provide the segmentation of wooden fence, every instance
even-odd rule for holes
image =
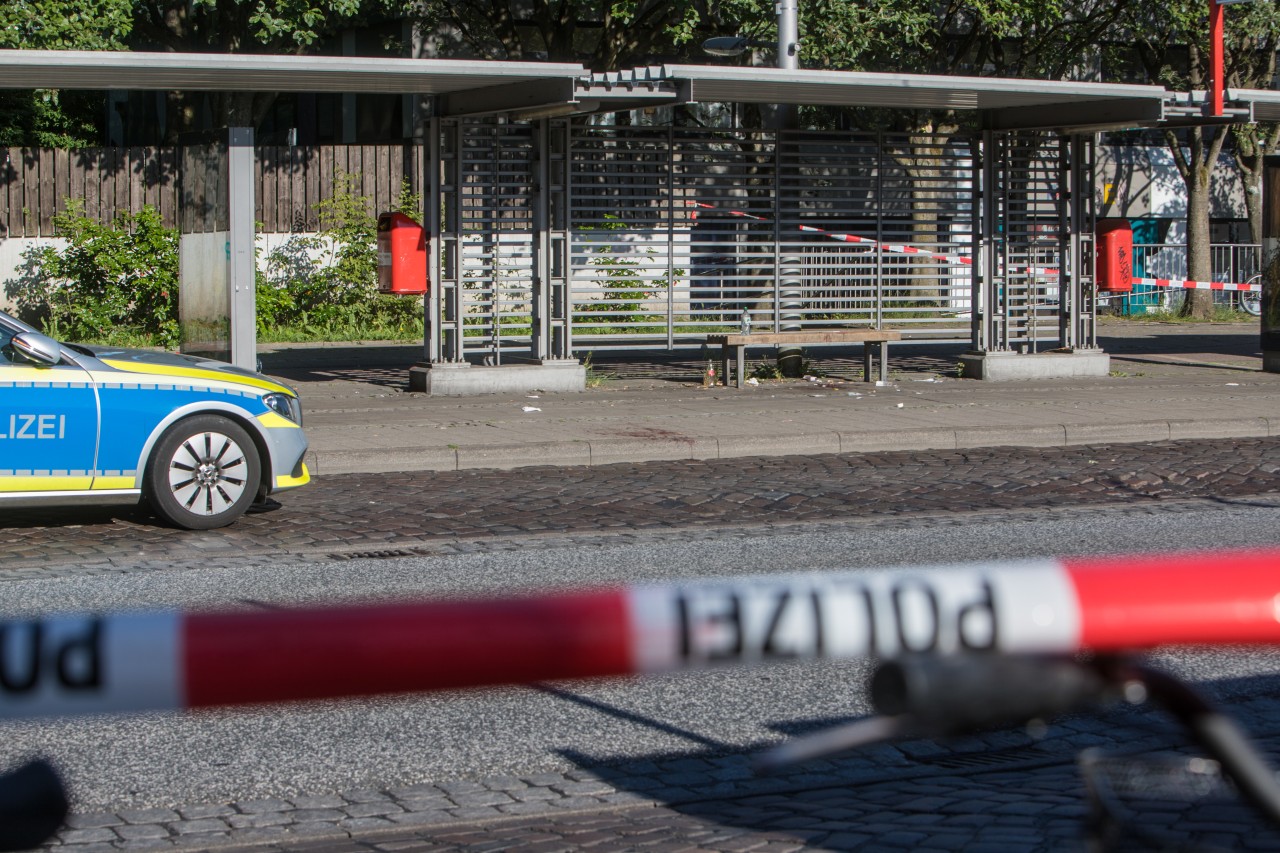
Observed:
[[[0,237],[54,237],[53,214],[66,209],[67,198],[83,200],[85,214],[106,223],[122,212],[135,213],[148,203],[157,209],[168,226],[177,227],[182,174],[181,149],[174,147],[136,147],[128,148],[94,148],[77,150],[0,148]],[[317,230],[316,203],[331,197],[337,175],[353,175],[355,191],[369,199],[371,214],[392,208],[399,196],[403,179],[408,178],[411,191],[421,192],[423,173],[422,147],[411,142],[386,145],[266,146],[256,148],[256,217],[265,233],[282,233]]]

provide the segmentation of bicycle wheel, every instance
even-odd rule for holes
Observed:
[[[1164,853],[1224,853],[1238,845],[1225,837],[1215,842],[1206,842],[1167,824],[1170,813],[1189,819],[1241,828],[1240,836],[1266,831],[1222,774],[1217,763],[1208,759],[1168,754],[1149,755],[1108,753],[1094,747],[1083,750],[1076,759],[1086,791],[1087,810],[1085,820],[1088,853],[1109,853],[1113,851],[1160,851]]]
[[[1239,302],[1243,311],[1253,316],[1260,316],[1261,312],[1261,291],[1239,291]],[[1255,275],[1246,282],[1250,285],[1261,285],[1261,275]]]

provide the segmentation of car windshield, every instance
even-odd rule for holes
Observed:
[[[0,311],[0,321],[6,324],[10,324],[15,328],[13,330],[15,334],[22,331],[27,331],[40,333],[39,330],[21,321],[4,311]]]

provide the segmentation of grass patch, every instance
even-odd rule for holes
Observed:
[[[1227,304],[1215,304],[1213,311],[1208,318],[1197,318],[1180,315],[1176,310],[1161,309],[1127,315],[1099,314],[1099,321],[1107,323],[1140,322],[1184,324],[1259,322],[1257,317]]]

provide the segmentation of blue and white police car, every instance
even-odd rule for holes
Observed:
[[[163,520],[185,529],[212,529],[230,524],[256,503],[266,504],[270,494],[306,484],[310,477],[303,460],[307,448],[299,400],[290,388],[259,374],[218,361],[179,354],[60,343],[0,311],[0,507],[146,500]]]

